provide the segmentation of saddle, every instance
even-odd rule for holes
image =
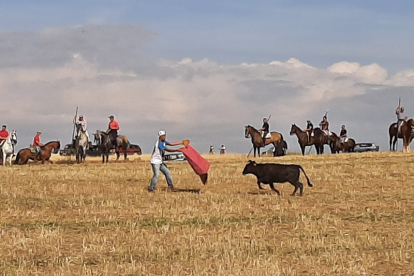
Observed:
[[[36,148],[32,145],[29,146],[30,153],[34,154],[38,153],[37,152]]]
[[[265,136],[266,139],[271,138],[271,133],[269,133],[271,132],[267,133],[266,138]],[[261,131],[261,135],[263,138],[263,131]]]
[[[314,131],[312,129],[310,136],[313,137],[314,137]],[[306,131],[307,135],[309,132],[310,131]]]

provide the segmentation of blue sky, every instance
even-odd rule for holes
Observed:
[[[3,34],[3,55],[8,59],[3,65],[4,69],[35,70],[28,73],[31,77],[50,73],[45,66],[65,70],[67,83],[62,83],[59,77],[47,79],[34,80],[39,98],[55,90],[56,102],[65,99],[68,88],[79,89],[88,83],[90,92],[104,90],[111,96],[110,85],[105,86],[99,77],[92,77],[87,81],[77,79],[76,71],[80,65],[85,70],[108,74],[113,78],[119,74],[134,75],[137,81],[150,75],[156,79],[145,83],[135,83],[136,88],[123,79],[113,79],[111,87],[128,87],[137,99],[146,99],[148,94],[137,88],[161,86],[152,95],[158,94],[148,104],[156,106],[161,95],[186,99],[189,95],[181,95],[179,89],[189,89],[194,94],[207,95],[202,84],[204,79],[217,74],[210,82],[230,95],[228,101],[240,100],[240,107],[228,110],[222,117],[230,117],[252,103],[248,100],[257,92],[250,84],[255,83],[264,90],[260,92],[265,101],[272,99],[274,108],[258,103],[251,115],[248,122],[230,121],[221,124],[260,124],[261,117],[278,111],[279,97],[285,98],[286,91],[310,93],[316,83],[331,93],[341,93],[340,98],[311,102],[316,107],[296,116],[282,115],[280,123],[274,115],[272,124],[287,136],[289,120],[303,122],[308,117],[314,118],[332,106],[338,106],[338,101],[346,103],[341,97],[349,92],[343,90],[337,76],[333,76],[327,68],[336,63],[345,62],[334,74],[343,74],[351,64],[356,63],[363,68],[352,71],[354,84],[347,84],[352,91],[346,99],[352,105],[340,116],[359,114],[358,118],[368,117],[387,107],[384,126],[378,127],[378,132],[394,119],[395,99],[402,95],[405,101],[412,101],[411,72],[414,60],[413,56],[414,42],[412,35],[414,27],[413,11],[414,2],[408,1],[158,1],[7,1],[1,1],[0,6],[0,30]],[[291,62],[281,65],[284,69],[268,84],[275,68],[265,66],[273,61],[285,62],[292,58],[319,70],[314,84],[305,79],[315,71],[289,70]],[[150,147],[152,134],[157,128],[170,126],[161,117],[159,125],[155,119],[149,123],[154,127],[139,138],[145,149]],[[237,139],[236,128],[219,139],[213,137],[207,138],[199,144],[207,149],[206,143],[234,143]],[[23,89],[25,80],[20,79],[3,86],[3,93],[30,93],[28,89]],[[247,86],[240,78],[240,87],[229,88],[227,84],[238,76],[235,72],[248,75],[249,90],[241,97],[240,90]],[[355,99],[363,99],[362,94],[369,100],[380,96],[372,110],[356,110]],[[20,129],[25,129],[22,139],[29,140],[33,127],[11,118],[5,118]],[[114,106],[112,111],[129,117],[148,118],[147,114],[128,112]],[[365,85],[381,85],[384,89],[372,97],[368,96],[378,88],[361,91],[361,77]],[[293,84],[283,91],[271,89],[278,83],[287,79]],[[253,71],[241,72],[239,66],[243,63],[260,65]],[[73,107],[53,112],[44,115],[65,117]],[[90,36],[88,41],[77,35],[77,28],[84,28]],[[53,136],[67,136],[67,131],[57,127]],[[356,131],[365,140],[373,139],[370,132]],[[211,96],[211,104],[221,101],[220,91]],[[233,151],[244,152],[248,144],[234,146]],[[144,123],[131,123],[123,124],[130,129],[137,125],[148,128]],[[184,108],[188,113],[181,115],[192,117],[190,101]],[[185,58],[191,59],[193,63],[177,64]],[[168,87],[161,85],[165,79],[172,80]],[[377,142],[386,147],[386,136]],[[128,129],[129,135],[138,135],[136,131]],[[383,73],[382,68],[387,72],[383,79],[377,75]],[[338,125],[348,120],[336,118]],[[99,119],[89,115],[92,124]],[[219,79],[220,74],[229,78],[225,81]],[[349,120],[351,126],[357,127],[357,122]],[[381,67],[363,67],[376,63]],[[367,78],[365,74],[376,75],[374,79]],[[89,110],[91,105],[85,102],[84,109]],[[104,119],[98,127],[103,128],[106,123]],[[99,26],[111,26],[111,32],[106,29]],[[295,144],[295,140],[290,137],[288,143]],[[71,61],[72,56],[77,58],[76,64]],[[266,67],[267,73],[263,73],[261,67]],[[26,83],[27,87],[33,87],[33,83]],[[196,63],[206,58],[208,62]],[[171,114],[165,113],[166,119],[170,118]],[[197,128],[197,133],[205,131]],[[47,123],[42,128],[49,128]]]

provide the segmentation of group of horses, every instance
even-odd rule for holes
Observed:
[[[348,152],[353,152],[355,145],[355,140],[351,138],[346,141],[342,143],[340,137],[333,132],[331,132],[329,136],[324,133],[320,128],[315,128],[311,136],[308,136],[308,132],[301,130],[297,125],[293,124],[290,131],[290,135],[296,135],[300,146],[302,155],[305,155],[305,150],[307,146],[314,146],[316,150],[317,154],[323,154],[324,150],[324,145],[329,145],[331,149],[331,153]],[[256,158],[256,150],[260,158],[260,148],[270,144],[274,144],[275,149],[282,143],[287,149],[287,145],[283,138],[283,134],[276,132],[270,132],[270,137],[266,139],[264,143],[261,133],[252,126],[248,125],[249,126],[245,126],[245,137],[251,139],[253,145],[254,155]]]
[[[353,152],[356,144],[355,140],[351,138],[346,139],[346,141],[341,141],[341,139],[335,132],[330,132],[328,136],[319,128],[315,128],[311,136],[309,136],[307,132],[302,130],[297,125],[293,124],[290,131],[290,135],[296,135],[300,146],[302,155],[305,155],[305,150],[307,146],[315,147],[317,154],[324,154],[324,145],[329,145],[332,154],[343,152]],[[270,144],[274,144],[275,150],[282,142],[287,149],[287,145],[283,138],[283,134],[276,132],[271,132],[270,137],[263,141],[262,134],[252,126],[245,126],[245,137],[250,138],[253,145],[254,153],[255,158],[257,150],[259,158],[260,156],[260,148]],[[395,145],[398,139],[403,139],[403,151],[410,152],[410,144],[414,136],[414,119],[410,119],[401,126],[400,132],[397,131],[397,123],[391,124],[389,128],[390,146],[390,150],[395,151]]]
[[[115,141],[112,141],[110,136],[107,132],[97,130],[94,134],[94,141],[102,153],[102,163],[108,162],[110,150],[114,148],[117,157],[115,161],[118,161],[120,157],[120,149],[122,148],[124,152],[124,159],[128,158],[127,157],[127,150],[130,146],[130,143],[126,136],[122,135],[118,135]],[[84,162],[86,157],[86,150],[89,145],[88,137],[83,129],[81,124],[76,124],[76,137],[74,141],[74,146],[76,153],[76,162],[79,163]]]
[[[123,149],[124,153],[124,159],[127,159],[127,149],[129,148],[130,144],[129,140],[123,135],[118,135],[118,136],[115,142],[111,140],[109,134],[103,131],[98,131],[92,135],[94,135],[94,140],[99,149],[102,153],[102,163],[108,162],[109,156],[111,149],[115,149],[116,157],[117,155],[116,161],[118,161],[120,157],[120,149]],[[43,164],[47,161],[48,163],[53,164],[53,160],[50,160],[52,153],[58,153],[60,149],[60,141],[51,141],[40,147],[40,151],[38,153],[33,151],[33,148],[25,148],[20,150],[17,154],[14,164],[19,165],[27,164],[29,160],[39,161]],[[86,157],[86,150],[89,145],[88,137],[85,131],[82,130],[82,126],[80,124],[76,124],[76,137],[73,142],[75,151],[76,161],[78,163],[84,162]],[[17,143],[17,136],[15,131],[13,130],[3,144],[1,148],[1,152],[3,165],[5,165],[8,157],[9,159],[9,164],[12,165],[12,158],[15,153],[15,146]]]

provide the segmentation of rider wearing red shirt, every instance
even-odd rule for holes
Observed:
[[[119,123],[118,122],[114,120],[114,116],[112,115],[110,116],[109,117],[110,120],[107,132],[110,136],[111,140],[113,144],[116,144],[116,139],[118,135],[119,125]]]
[[[40,138],[41,132],[37,132],[36,136],[34,138],[33,142],[33,146],[43,146],[43,143],[40,142]]]
[[[8,131],[6,129],[6,125],[3,125],[1,130],[0,133],[0,141],[3,140],[3,141],[7,139],[9,135]]]

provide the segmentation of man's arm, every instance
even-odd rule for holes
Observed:
[[[182,142],[171,142],[166,145],[173,146],[184,145],[184,141],[180,141]]]

